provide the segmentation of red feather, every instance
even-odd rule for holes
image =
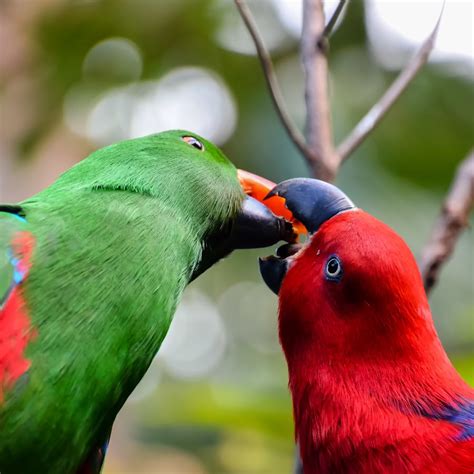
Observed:
[[[30,362],[24,355],[26,347],[34,335],[31,325],[26,303],[24,298],[22,285],[28,274],[31,267],[31,259],[34,247],[34,237],[29,232],[18,232],[12,242],[12,252],[17,262],[16,271],[22,274],[22,282],[14,284],[4,304],[0,309],[0,402],[4,399],[4,391],[12,388],[16,380],[30,368]]]

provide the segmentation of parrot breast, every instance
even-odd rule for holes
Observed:
[[[35,241],[33,235],[28,232],[19,232],[14,235],[10,248],[6,252],[12,268],[10,286],[4,294],[0,294],[0,404],[3,400],[5,390],[11,389],[14,384],[30,367],[30,362],[24,355],[25,350],[34,333],[31,329],[29,316],[21,285],[27,278],[31,265],[31,259]]]

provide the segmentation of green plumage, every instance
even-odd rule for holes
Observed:
[[[93,447],[105,441],[119,409],[146,371],[167,332],[178,301],[201,258],[202,251],[209,237],[223,231],[239,210],[244,196],[237,179],[236,169],[214,145],[198,137],[205,147],[202,152],[181,139],[190,132],[174,131],[119,143],[97,151],[63,175],[52,186],[20,204],[27,221],[20,226],[33,234],[36,241],[30,273],[22,288],[31,324],[37,334],[25,350],[25,357],[32,363],[30,368],[0,402],[0,469],[2,473],[67,473],[75,471]],[[9,215],[0,212],[0,230],[21,225]],[[0,255],[4,255],[11,242],[9,232],[2,232],[0,239]],[[0,259],[1,279],[9,279]]]

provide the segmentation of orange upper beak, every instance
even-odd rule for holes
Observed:
[[[305,226],[300,222],[294,218],[290,210],[287,209],[284,198],[277,196],[273,196],[267,199],[266,198],[269,193],[276,185],[275,183],[267,179],[246,171],[239,169],[238,172],[238,178],[242,188],[246,194],[262,203],[272,211],[277,216],[282,217],[292,223],[294,231],[299,235],[308,233]]]

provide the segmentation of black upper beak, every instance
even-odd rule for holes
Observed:
[[[213,235],[207,237],[200,264],[195,268],[191,278],[193,280],[216,262],[236,249],[260,248],[269,246],[281,241],[291,242],[295,241],[297,237],[290,222],[280,217],[275,216],[264,204],[249,196],[245,196],[240,212],[234,220],[230,222],[227,229],[220,229]]]
[[[319,180],[307,178],[297,178],[284,181],[278,185],[269,193],[268,197],[276,195],[285,198],[286,206],[299,221],[305,226],[309,233],[314,234],[322,224],[341,212],[356,208],[354,204],[340,189],[333,185]],[[260,272],[267,285],[274,293],[278,293],[291,261],[289,258],[268,257],[260,260]]]

